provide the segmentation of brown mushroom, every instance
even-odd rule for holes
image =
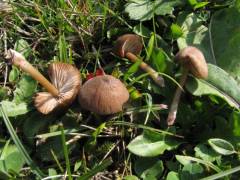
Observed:
[[[75,98],[79,90],[81,83],[81,79],[79,71],[73,66],[69,64],[63,63],[54,63],[49,66],[48,72],[50,77],[51,83],[36,69],[24,58],[22,54],[14,50],[10,49],[6,55],[6,59],[10,60],[12,64],[18,67],[29,74],[45,88],[48,92],[38,92],[34,98],[34,104],[38,111],[44,114],[47,114],[55,110],[59,109],[64,108],[71,104]]]
[[[206,79],[208,76],[208,69],[206,61],[203,54],[200,50],[195,47],[191,46],[189,46],[181,50],[176,54],[175,59],[179,64],[183,66],[183,72],[179,83],[181,87],[183,87],[186,81],[189,70],[196,78]],[[167,120],[168,125],[173,125],[175,121],[177,113],[178,106],[181,94],[181,90],[180,87],[177,87],[174,97],[171,104]]]
[[[81,105],[81,107],[88,110],[98,114],[103,115],[113,114],[122,111],[123,104],[128,100],[129,96],[129,95],[128,91],[123,83],[118,79],[110,75],[103,75],[101,76],[97,76],[89,80],[85,83],[84,83],[79,92],[79,102]]]
[[[117,55],[123,58],[125,57],[134,63],[138,61],[140,59],[136,56],[141,53],[142,47],[143,47],[141,38],[137,35],[131,34],[126,34],[121,36],[117,39],[117,40],[115,45],[113,49],[113,52]],[[140,68],[149,74],[153,81],[161,87],[164,87],[164,79],[151,67],[147,64],[145,62],[141,61]]]

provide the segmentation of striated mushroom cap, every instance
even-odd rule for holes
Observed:
[[[117,55],[121,57],[125,57],[125,56],[127,52],[131,52],[133,54],[138,55],[141,51],[143,46],[141,37],[137,35],[133,34],[127,34],[120,36],[116,41],[116,43],[113,49],[113,52]]]
[[[122,111],[122,107],[124,103],[128,100],[129,96],[129,95],[128,91],[123,83],[118,79],[110,75],[104,75],[102,76],[97,76],[87,81],[81,88],[78,99],[81,106],[83,108],[101,115],[113,114]]]
[[[182,49],[176,54],[175,59],[178,63],[182,65],[186,68],[190,70],[191,72],[195,77],[204,79],[208,77],[208,69],[206,61],[204,56],[202,52],[197,48],[192,46],[189,46]]]
[[[61,109],[66,107],[70,105],[74,100],[78,92],[81,85],[81,77],[79,72],[78,69],[73,66],[69,64],[63,63],[54,63],[49,66],[48,71],[49,76],[51,81],[56,88],[58,89],[59,93],[56,97],[51,94],[47,92],[41,92],[37,93],[34,99],[34,104],[38,111],[39,111],[44,114],[47,114],[57,109]]]

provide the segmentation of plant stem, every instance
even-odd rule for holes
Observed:
[[[155,83],[161,87],[164,87],[165,86],[164,79],[151,67],[149,65],[142,61],[140,65],[141,69],[148,73],[149,73],[149,74]],[[136,62],[140,59],[137,56],[130,52],[128,52],[127,51],[126,56],[130,61],[135,63]]]
[[[31,76],[32,77],[37,81],[50,93],[54,96],[58,96],[59,91],[56,88],[35,68],[27,61],[26,60],[23,55],[18,52],[14,50],[10,49],[9,51],[8,49],[6,56],[5,54],[5,58],[9,60],[13,64],[21,69],[25,72],[30,74]]]
[[[61,127],[61,136],[63,147],[64,154],[65,158],[67,171],[68,179],[69,180],[73,180],[71,173],[70,161],[69,158],[68,149],[66,144],[66,140],[64,132],[64,129],[62,125]]]
[[[182,91],[180,87],[178,86],[175,92],[170,108],[168,116],[167,121],[168,126],[170,126],[174,124],[176,117],[179,103]],[[181,87],[183,87],[186,81],[188,73],[188,69],[184,69],[184,71],[183,72],[179,83]]]

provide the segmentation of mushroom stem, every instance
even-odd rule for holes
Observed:
[[[168,126],[170,126],[174,124],[176,117],[179,103],[182,91],[180,87],[178,86],[175,92],[170,108],[168,116],[167,121]],[[185,68],[184,69],[184,70],[180,79],[180,82],[179,83],[181,87],[183,87],[187,79],[187,77],[189,70]]]
[[[160,76],[158,74],[154,69],[144,62],[142,60],[140,65],[141,69],[148,73],[155,83],[161,87],[164,87],[165,86],[164,82],[164,79]],[[126,56],[130,61],[134,63],[138,61],[137,60],[139,59],[137,56],[130,52],[128,52],[127,51]]]
[[[37,81],[50,93],[54,96],[58,96],[59,92],[43,75],[36,69],[27,61],[26,60],[23,55],[16,51],[11,49],[9,49],[6,54],[5,57],[7,59],[13,64],[21,69],[25,72],[28,73]]]

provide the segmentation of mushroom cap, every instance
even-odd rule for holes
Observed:
[[[195,77],[204,79],[208,77],[208,69],[206,61],[204,56],[202,52],[197,48],[192,46],[189,46],[182,49],[176,54],[175,59],[178,63],[182,65],[186,68],[190,70],[191,72]]]
[[[113,114],[122,111],[122,107],[124,103],[128,100],[129,96],[129,95],[128,91],[123,83],[118,79],[110,75],[104,75],[102,76],[97,76],[87,81],[81,88],[78,99],[81,106],[83,108],[101,115]]]
[[[138,55],[141,51],[143,46],[141,37],[137,35],[133,34],[127,34],[120,36],[116,41],[116,43],[113,49],[113,52],[117,55],[121,57],[125,57],[127,52],[130,52],[136,55]]]
[[[81,83],[81,77],[79,72],[77,68],[76,68],[72,65],[64,63],[61,63],[57,62],[59,63],[54,63],[49,66],[48,71],[49,76],[51,81],[55,87],[59,90],[59,95],[56,97],[51,94],[47,92],[38,92],[34,98],[34,104],[38,111],[39,111],[44,114],[47,114],[57,109],[60,109],[65,108],[71,104],[74,100],[76,96],[78,93]]]

